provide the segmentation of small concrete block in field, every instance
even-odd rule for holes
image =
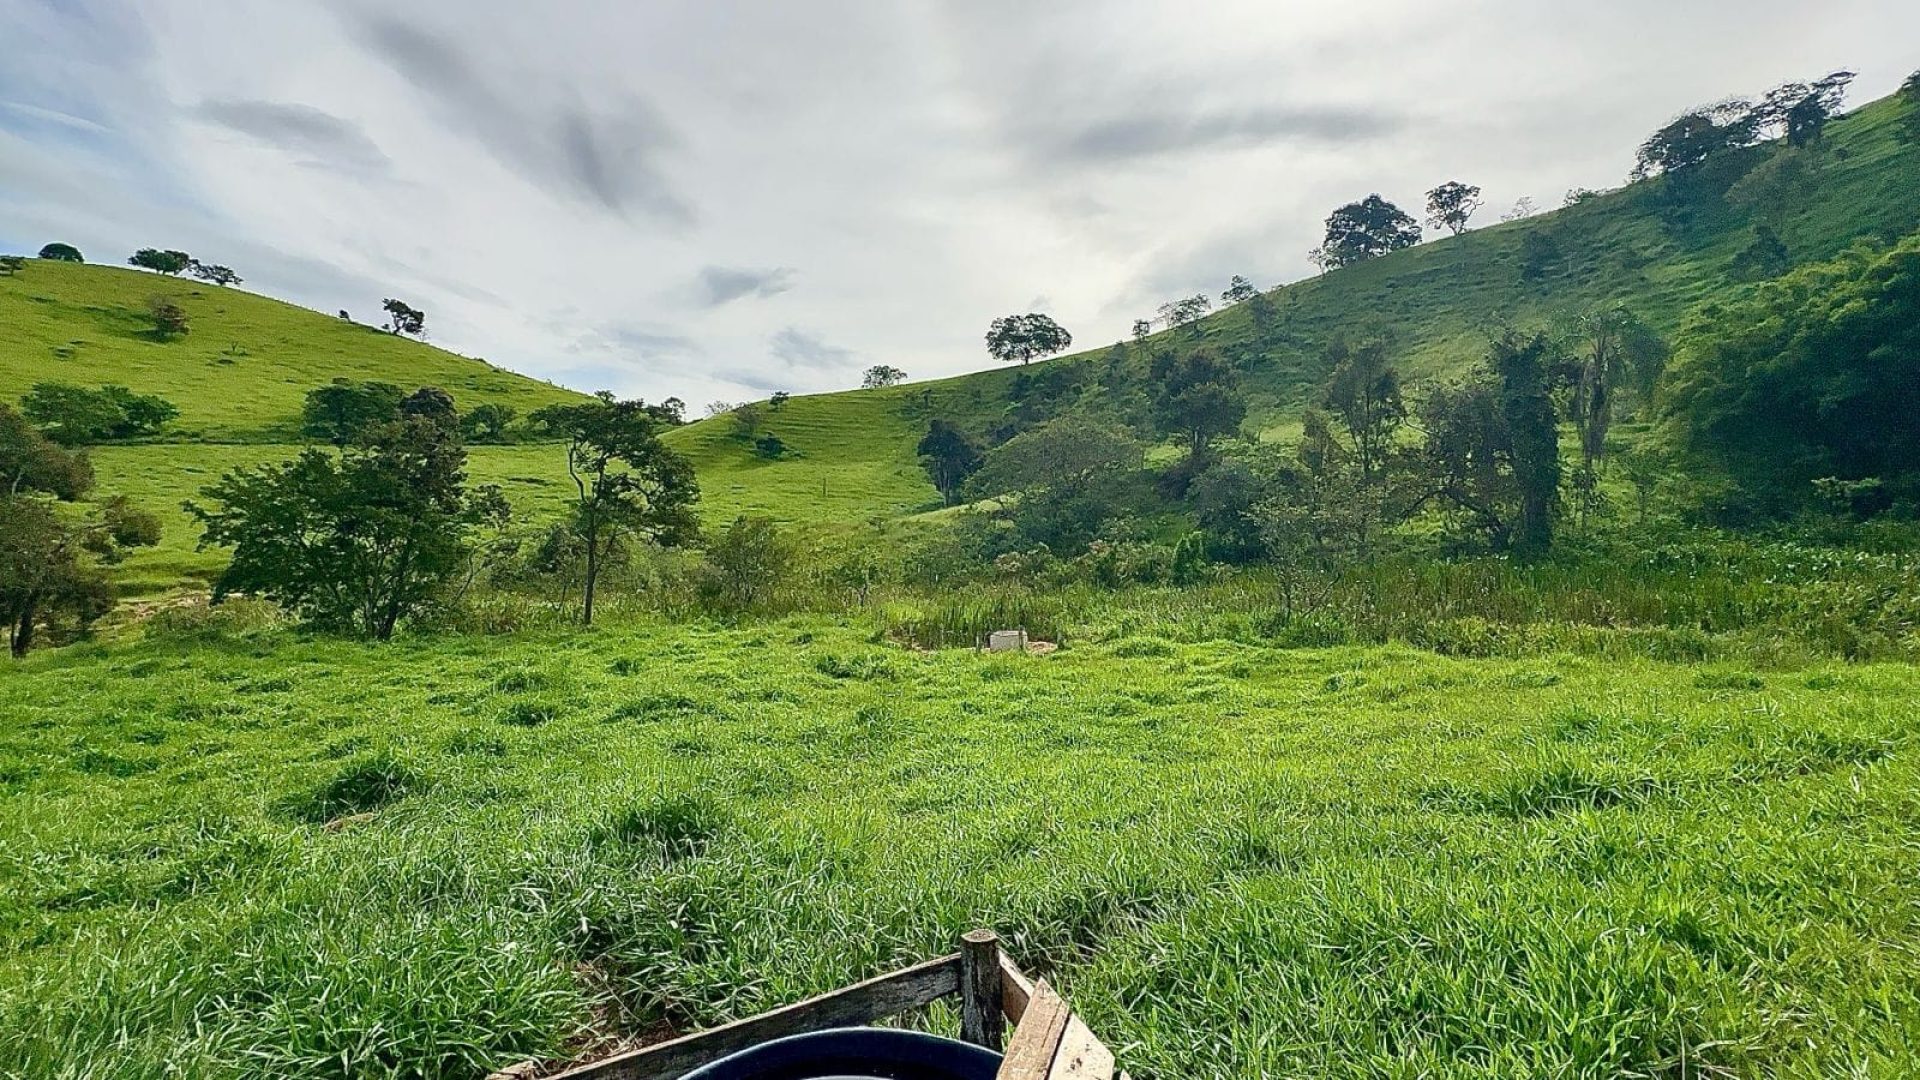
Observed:
[[[1023,630],[1000,630],[989,633],[988,646],[990,652],[1025,652],[1027,648],[1027,633]]]

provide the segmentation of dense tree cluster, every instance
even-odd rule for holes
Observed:
[[[80,263],[85,262],[82,253],[72,245],[60,242],[47,243],[40,250],[37,257],[44,260],[63,262]]]
[[[55,444],[13,409],[0,404],[0,621],[5,623],[12,656],[25,655],[41,632],[83,632],[113,607],[114,591],[106,570],[131,548],[154,545],[159,539],[158,520],[119,497],[107,498],[84,518],[63,511],[55,503],[72,503],[87,495],[94,485],[93,471],[84,457]]]
[[[95,389],[53,382],[36,383],[20,401],[20,412],[54,441],[67,446],[79,446],[156,435],[179,414],[176,406],[158,395],[141,395],[121,386],[108,385]]]
[[[413,408],[359,432],[354,442],[337,451],[313,448],[284,463],[236,468],[186,507],[203,527],[202,545],[233,548],[232,560],[215,583],[215,600],[238,592],[270,598],[319,627],[386,640],[403,621],[423,613],[465,565],[474,529],[505,524],[510,509],[497,486],[467,484],[466,453],[440,391],[409,396]]]

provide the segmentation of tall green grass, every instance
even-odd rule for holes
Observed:
[[[1043,659],[891,644],[878,609],[713,623],[632,616],[599,627],[360,645],[237,619],[229,625],[183,617],[142,640],[48,652],[0,675],[0,1075],[12,1077],[468,1077],[524,1057],[566,1057],[601,1039],[687,1029],[754,1012],[947,950],[965,928],[996,925],[1022,963],[1058,982],[1136,1077],[1899,1075],[1920,1059],[1920,865],[1907,820],[1920,785],[1911,719],[1920,677],[1910,665],[1680,663],[1569,654],[1468,660],[1395,645],[1304,648],[1187,619],[1240,588],[1249,622],[1263,600],[1256,580],[1192,591],[1140,590],[1094,611],[1065,596],[1068,647]]]

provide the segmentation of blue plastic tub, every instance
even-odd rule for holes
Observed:
[[[733,1054],[685,1075],[682,1080],[994,1080],[1003,1056],[968,1043],[912,1031],[878,1028],[844,1028],[797,1035],[768,1042]]]

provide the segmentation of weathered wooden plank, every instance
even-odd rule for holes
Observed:
[[[1052,1080],[1113,1080],[1116,1063],[1114,1055],[1075,1014],[1069,1017],[1063,1037],[1047,1075]]]
[[[1021,1021],[1033,991],[1033,984],[1003,950],[1000,954],[999,965],[1001,978],[1003,1009],[1008,1021],[1016,1025]]]
[[[1072,1015],[1064,1000],[1054,993],[1044,979],[1035,985],[1023,1016],[1010,1039],[1002,1065],[997,1074],[998,1080],[1046,1080]]]
[[[553,1080],[674,1080],[685,1073],[724,1056],[768,1040],[813,1030],[869,1024],[960,992],[961,955],[953,954],[739,1021],[576,1067],[557,1075]]]
[[[961,1040],[998,1052],[1002,1047],[1004,1036],[1004,1008],[1000,966],[1001,954],[997,934],[988,929],[976,929],[963,935],[961,955]]]

